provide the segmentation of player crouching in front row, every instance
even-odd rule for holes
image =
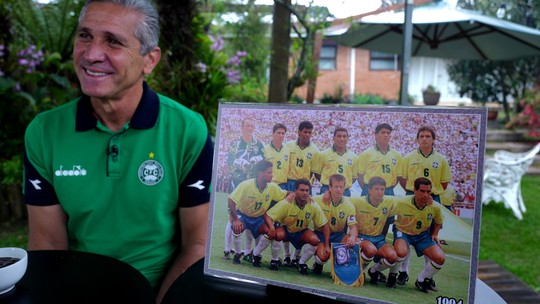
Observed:
[[[429,259],[414,285],[420,290],[427,293],[429,290],[438,291],[435,284],[433,277],[442,267],[445,261],[445,254],[441,248],[438,237],[438,233],[441,228],[443,220],[439,206],[432,204],[432,199],[430,195],[432,187],[431,180],[424,178],[417,178],[414,182],[414,195],[404,197],[402,201],[396,205],[396,212],[397,216],[394,225],[394,247],[398,256],[397,262],[391,267],[388,282],[395,282],[397,277],[397,272],[411,245],[413,246],[418,256],[426,255]],[[433,220],[435,223],[433,229],[430,229]]]
[[[269,232],[260,239],[259,243],[253,252],[254,257],[254,261],[260,261],[262,252],[268,247],[272,240],[290,242],[297,249],[303,249],[303,253],[300,259],[298,266],[299,272],[304,275],[308,274],[308,269],[307,262],[315,253],[320,240],[315,233],[307,227],[313,222],[313,226],[320,229],[323,233],[325,240],[322,251],[329,255],[330,253],[330,228],[327,220],[323,212],[318,204],[310,202],[311,185],[309,181],[305,179],[300,179],[296,181],[294,202],[290,202],[286,200],[281,201],[267,211],[264,216],[268,231]],[[277,270],[277,267],[272,268],[272,264],[276,264],[279,258],[276,253],[272,251],[271,269]],[[275,227],[274,222],[280,222],[281,226]]]

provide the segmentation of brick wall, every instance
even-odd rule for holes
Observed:
[[[399,100],[400,76],[400,71],[371,71],[369,68],[369,51],[358,48],[356,50],[355,71],[355,93],[377,95],[389,100]],[[338,46],[336,58],[336,70],[331,71],[325,70],[319,71],[319,75],[317,82],[315,97],[318,99],[322,98],[324,94],[335,96],[341,87],[344,96],[350,95],[351,48],[343,46]],[[296,89],[295,94],[303,98],[306,98],[306,87],[305,85]]]

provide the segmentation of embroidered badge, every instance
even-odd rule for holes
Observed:
[[[151,159],[143,162],[140,166],[138,170],[138,176],[140,181],[144,184],[148,186],[152,186],[158,184],[163,178],[164,173],[162,165],[158,161]]]

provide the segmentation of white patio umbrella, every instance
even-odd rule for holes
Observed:
[[[514,59],[527,56],[540,55],[540,31],[538,30],[500,19],[486,16],[474,11],[452,8],[445,6],[434,5],[413,8],[412,21],[413,30],[412,37],[411,56],[463,59],[480,59],[499,60]],[[354,24],[344,33],[328,37],[340,44],[352,47],[359,47],[371,50],[397,54],[403,54],[403,40],[404,12],[390,13],[381,14],[364,17]]]

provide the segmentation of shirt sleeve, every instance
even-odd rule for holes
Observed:
[[[24,201],[26,205],[47,206],[52,205],[59,204],[59,200],[55,191],[52,185],[44,178],[40,175],[35,167],[31,164],[25,152],[24,161]]]
[[[209,202],[210,198],[213,156],[213,143],[209,133],[206,142],[197,160],[180,186],[179,197],[179,207],[192,207]]]

